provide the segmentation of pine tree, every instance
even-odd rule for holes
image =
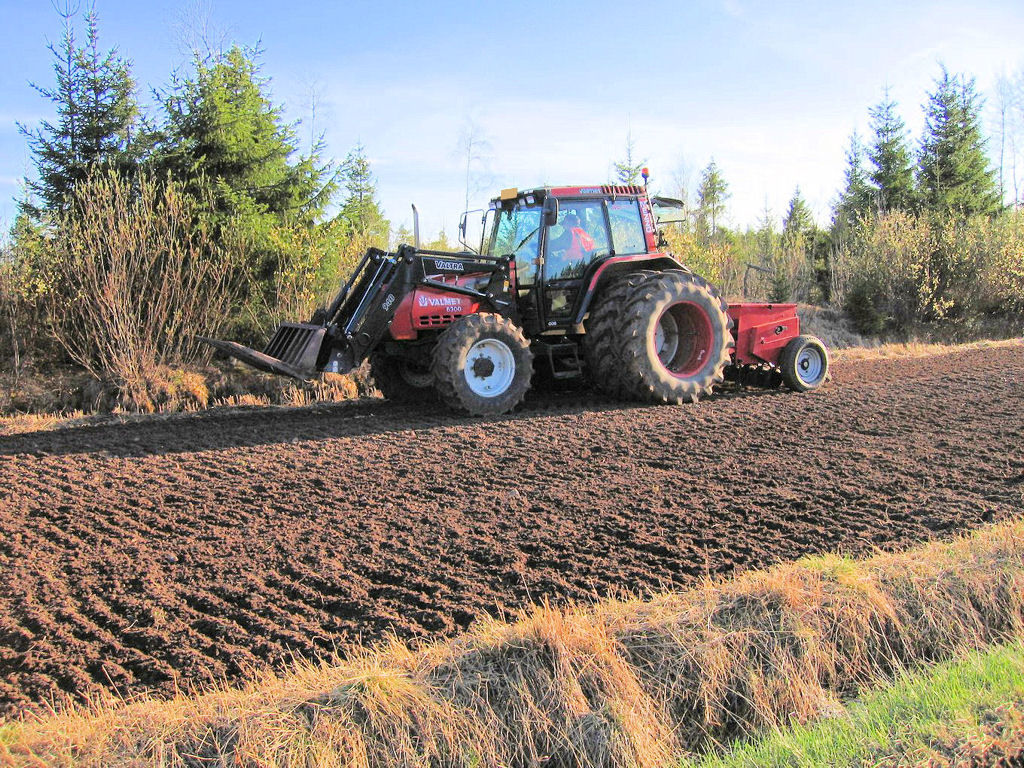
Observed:
[[[896,111],[896,104],[886,91],[884,99],[870,110],[871,122],[874,138],[867,154],[873,167],[869,178],[874,187],[875,206],[880,213],[897,210],[910,211],[915,209],[916,197],[911,153],[907,146],[905,124]]]
[[[348,153],[341,167],[341,180],[346,194],[340,214],[350,227],[350,231],[363,235],[387,238],[389,226],[376,199],[376,184],[363,144],[359,144]]]
[[[116,47],[102,52],[99,43],[99,25],[95,8],[90,8],[85,15],[86,41],[82,48],[76,44],[72,13],[67,7],[61,15],[65,22],[60,46],[51,45],[56,83],[53,88],[32,86],[56,106],[57,122],[42,121],[34,130],[19,124],[19,130],[27,137],[38,177],[27,181],[28,190],[38,197],[39,203],[28,201],[22,203],[22,208],[34,217],[62,211],[74,186],[84,180],[92,170],[99,168],[131,173],[149,148],[149,136],[139,110],[130,62],[118,55]]]
[[[212,189],[216,211],[224,217],[239,215],[269,215],[273,221],[312,224],[323,213],[337,187],[329,165],[321,162],[322,140],[307,157],[296,157],[298,142],[294,126],[283,123],[282,108],[273,104],[269,95],[269,81],[259,75],[258,51],[235,46],[211,61],[196,55],[194,77],[176,80],[162,100],[167,119],[159,152],[159,163],[177,178],[186,179],[194,192]]]
[[[697,227],[698,235],[707,240],[713,239],[718,231],[718,223],[725,210],[725,204],[730,195],[728,191],[728,185],[717,167],[713,158],[703,172],[698,190]]]
[[[994,172],[990,167],[980,126],[981,102],[973,81],[961,75],[951,76],[944,68],[940,79],[936,80],[936,90],[930,94],[925,110],[926,120],[919,160],[918,181],[924,207],[931,211],[942,213],[954,211],[967,216],[978,214],[992,215],[1002,208]]]
[[[865,149],[856,130],[851,136],[846,156],[847,166],[844,176],[845,181],[844,186],[834,210],[833,229],[837,231],[844,230],[850,226],[862,215],[872,210],[873,202],[873,195],[864,166]]]
[[[624,160],[614,162],[613,165],[615,172],[614,181],[619,184],[628,185],[640,184],[642,170],[646,161],[644,160],[636,160],[635,155],[635,143],[632,137],[631,132],[627,132],[626,145],[626,152]]]

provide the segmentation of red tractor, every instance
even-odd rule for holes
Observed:
[[[304,380],[322,372],[346,373],[369,358],[373,377],[385,398],[417,401],[433,390],[453,408],[477,415],[505,413],[519,405],[535,375],[558,379],[587,375],[597,388],[616,397],[659,403],[694,401],[727,378],[742,384],[807,391],[819,387],[826,377],[830,356],[818,338],[800,335],[795,304],[727,304],[715,288],[660,247],[656,213],[672,201],[649,197],[642,186],[599,186],[503,190],[484,214],[480,251],[438,252],[402,245],[394,253],[370,248],[332,302],[308,323],[283,323],[262,353],[231,342],[203,339],[215,347],[259,369]]]

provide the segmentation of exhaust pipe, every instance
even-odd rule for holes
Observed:
[[[414,246],[418,251],[420,248],[420,236],[418,211],[414,203],[412,204],[414,231]]]

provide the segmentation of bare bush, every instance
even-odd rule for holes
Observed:
[[[22,334],[19,328],[19,313],[18,309],[19,295],[16,285],[13,260],[5,253],[0,253],[0,324],[0,333],[4,343],[0,343],[0,349],[4,349],[4,357],[10,357],[12,370],[15,378],[19,375],[21,368],[22,344]]]
[[[50,295],[53,325],[56,337],[72,359],[96,377],[119,388],[125,406],[151,411],[161,384],[158,370],[165,366],[191,362],[206,353],[195,339],[196,334],[215,335],[225,326],[236,288],[233,282],[235,253],[216,244],[201,221],[197,204],[172,181],[145,175],[130,181],[113,174],[100,174],[91,178],[75,189],[69,212],[57,222],[51,244],[57,285]]]

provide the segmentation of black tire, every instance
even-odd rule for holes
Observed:
[[[660,274],[653,271],[638,271],[609,279],[594,301],[593,308],[585,323],[586,330],[581,345],[593,385],[600,391],[615,398],[622,399],[629,397],[629,390],[626,385],[624,360],[621,355],[621,341],[618,326],[630,292],[648,278]]]
[[[424,398],[432,399],[434,382],[430,368],[420,368],[406,359],[387,354],[380,349],[371,354],[369,360],[370,372],[376,386],[386,399],[397,402],[422,402]]]
[[[681,403],[696,400],[723,380],[725,366],[729,363],[734,342],[730,330],[732,323],[726,304],[714,289],[703,279],[681,270],[670,270],[648,277],[630,291],[618,325],[619,345],[624,370],[623,382],[630,395],[637,399],[663,403]],[[661,346],[655,342],[660,332]]]
[[[442,400],[452,408],[475,415],[493,415],[510,411],[520,403],[529,388],[533,371],[533,354],[522,330],[506,317],[491,313],[478,313],[458,319],[441,334],[433,353],[432,371],[436,388]]]
[[[830,361],[828,350],[818,338],[810,335],[801,335],[789,341],[780,354],[778,365],[783,381],[787,387],[796,392],[807,392],[818,388],[827,378]]]

